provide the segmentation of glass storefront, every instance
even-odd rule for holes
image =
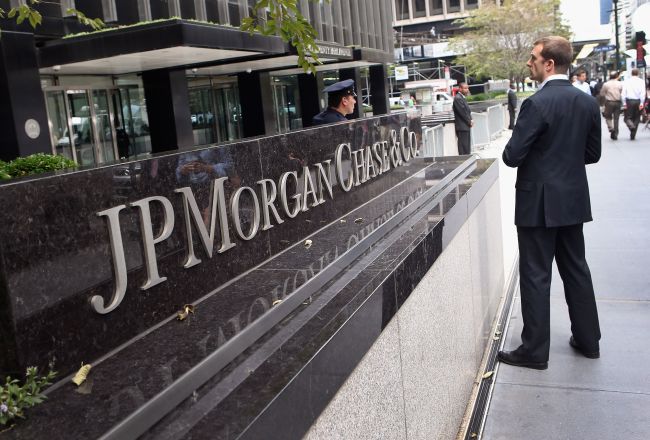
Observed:
[[[194,137],[194,145],[201,145],[231,141],[241,138],[241,110],[239,102],[239,93],[236,80],[228,77],[222,78],[214,78],[202,77],[202,78],[188,78],[189,92],[190,115]]]
[[[151,152],[151,145],[145,99],[143,89],[136,84],[105,87],[100,81],[97,85],[76,87],[61,85],[52,86],[48,85],[44,87],[53,153],[73,159],[81,165],[96,165]],[[69,78],[58,84],[69,82]]]
[[[300,98],[297,75],[286,75],[284,76],[275,76],[271,77],[273,94],[274,106],[276,114],[276,123],[279,133],[285,133],[289,131],[302,128],[302,111],[300,103]]]

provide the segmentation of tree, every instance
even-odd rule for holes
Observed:
[[[16,7],[12,7],[7,13],[0,7],[0,18],[5,18],[5,13],[7,18],[12,19],[16,18],[16,23],[20,24],[25,20],[27,20],[33,28],[42,23],[42,17],[39,11],[33,7],[41,2],[41,0],[28,0],[27,2]],[[65,12],[69,15],[76,16],[80,23],[89,26],[95,30],[101,29],[105,26],[104,22],[98,18],[94,19],[88,18],[85,14],[78,10],[73,8],[68,8]]]
[[[300,12],[297,7],[297,0],[259,0],[252,8],[252,16],[242,19],[241,29],[250,33],[258,32],[264,35],[279,35],[284,41],[289,43],[296,49],[298,56],[298,64],[307,72],[316,73],[315,64],[321,64],[317,55],[318,48],[315,42],[317,35],[316,31]],[[316,3],[320,0],[309,0]],[[267,13],[265,18],[261,12]]]
[[[513,79],[520,83],[527,75],[528,71],[526,64],[534,41],[543,36],[558,35],[570,38],[571,34],[570,28],[563,23],[559,9],[560,0],[505,0],[501,6],[491,3],[484,2],[482,7],[473,11],[468,18],[457,20],[467,32],[451,40],[451,45],[457,52],[466,54],[457,58],[457,63],[465,65],[471,76]]]

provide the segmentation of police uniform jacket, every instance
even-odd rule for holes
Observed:
[[[336,110],[332,108],[327,108],[327,109],[315,116],[314,116],[312,121],[314,125],[319,125],[340,122],[349,120],[346,117]]]

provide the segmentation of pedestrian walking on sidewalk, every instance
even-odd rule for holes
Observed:
[[[587,75],[586,71],[580,69],[577,73],[577,80],[572,85],[587,94],[591,95],[591,89],[589,84],[587,81]]]
[[[631,77],[623,83],[622,97],[625,111],[624,121],[630,131],[630,139],[634,140],[635,138],[646,96],[646,89],[644,81],[639,76],[639,70],[635,68],[631,70]]]
[[[470,93],[468,84],[463,82],[459,84],[459,89],[454,98],[452,107],[455,119],[455,130],[457,138],[458,151],[459,155],[463,155],[470,154],[471,150],[471,141],[470,130],[474,123],[473,122],[471,114],[471,110],[467,102],[466,98]]]
[[[583,223],[592,220],[589,192],[585,165],[599,161],[601,153],[601,122],[599,106],[593,97],[572,86],[566,74],[573,58],[570,42],[562,37],[550,36],[535,41],[528,64],[531,79],[541,82],[540,90],[523,102],[512,136],[503,153],[503,160],[509,167],[517,167],[515,219],[518,234],[521,307],[523,320],[522,343],[515,351],[499,351],[498,359],[506,364],[537,369],[546,369],[548,365],[550,342],[550,293],[552,265],[554,257],[563,283],[571,324],[570,345],[587,358],[599,358],[600,327],[591,276],[585,257]]]
[[[621,111],[621,95],[623,84],[619,79],[619,72],[614,72],[610,75],[610,79],[603,85],[599,96],[603,97],[605,102],[603,115],[605,118],[610,134],[611,140],[617,140],[619,129],[619,123]]]
[[[509,125],[508,129],[514,129],[516,108],[517,106],[517,97],[515,87],[515,85],[511,82],[510,86],[507,93],[507,106],[509,114]]]

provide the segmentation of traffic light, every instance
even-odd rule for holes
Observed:
[[[643,47],[646,43],[646,37],[645,32],[641,31],[636,32],[635,38],[636,42],[636,67],[645,67],[645,58],[646,52]]]

